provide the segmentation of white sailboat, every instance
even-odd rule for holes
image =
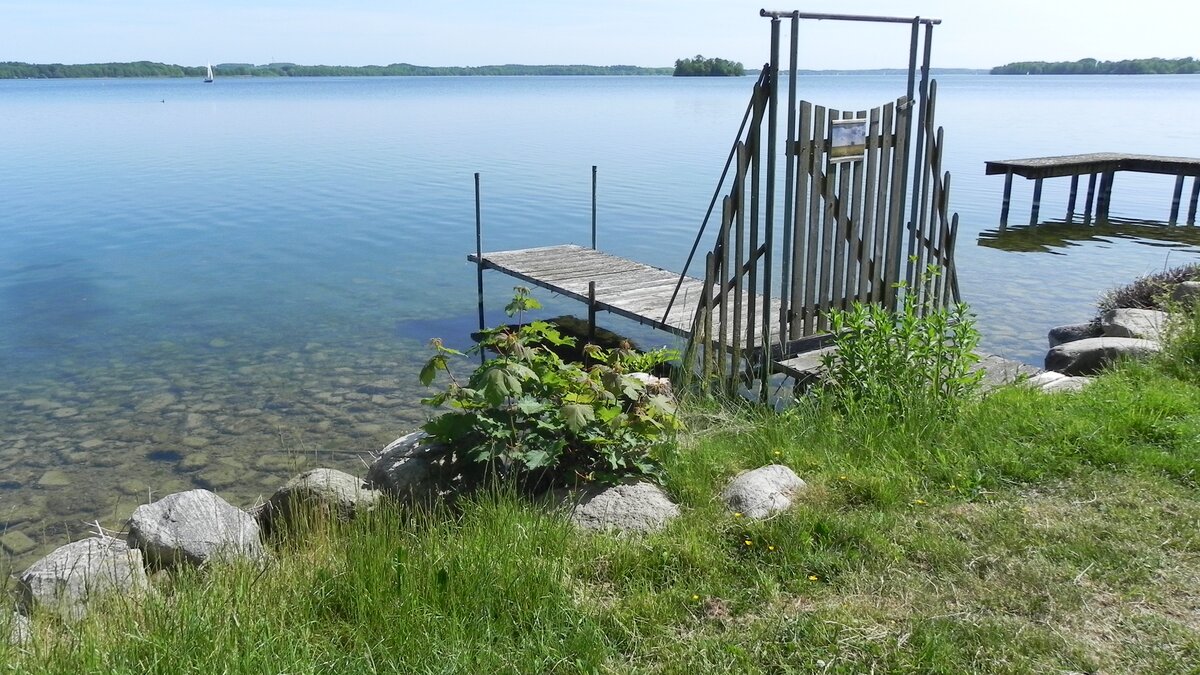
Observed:
[[[210,83],[214,82],[214,75],[213,70],[211,64],[207,65],[206,75],[204,81],[206,83]]]

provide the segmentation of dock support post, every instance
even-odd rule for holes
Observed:
[[[482,242],[480,173],[474,173],[475,195],[476,234],[477,290],[478,323],[480,332],[486,329],[485,321],[484,300]],[[485,361],[485,351],[480,349],[480,361],[482,365]]]
[[[1030,225],[1033,226],[1037,225],[1039,220],[1040,206],[1043,184],[1043,178],[1039,177],[1035,179],[1033,199],[1031,210]]]
[[[1007,171],[1005,177],[1005,181],[1000,222],[1000,230],[1003,231],[1007,228],[1010,206],[1012,185],[1013,181],[1013,172]]]
[[[596,251],[597,245],[597,165],[592,165],[591,222],[591,248]]]
[[[1093,216],[1093,208],[1097,177],[1097,173],[1090,173],[1089,178],[1088,187],[1086,196],[1084,214],[1084,225],[1091,225]]]
[[[1195,225],[1197,213],[1197,206],[1200,199],[1200,176],[1194,176],[1193,181],[1188,214],[1188,225]]]
[[[595,343],[596,329],[596,305],[595,282],[589,280],[588,291],[588,341],[591,345]]]
[[[1174,189],[1171,209],[1169,221],[1170,226],[1177,224],[1185,177],[1182,173],[1177,176]]]
[[[1071,180],[1066,218],[1067,224],[1072,224],[1076,205],[1077,196],[1079,181],[1079,174],[1073,174]]]
[[[1096,217],[1098,223],[1102,221],[1107,224],[1109,218],[1112,188],[1116,171],[1108,170],[1103,172],[1101,180],[1100,193],[1098,197],[1097,212]]]

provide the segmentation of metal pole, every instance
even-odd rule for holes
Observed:
[[[484,268],[482,250],[481,194],[480,183],[480,173],[476,172],[474,176],[475,194],[476,246],[478,325],[481,332],[486,328],[485,322],[483,272]],[[485,353],[481,347],[480,352],[480,360],[481,364],[485,362]]]
[[[594,251],[597,247],[597,165],[592,165],[592,191],[591,214],[591,247]]]
[[[771,70],[768,109],[767,172],[767,185],[765,207],[764,266],[762,287],[763,291],[763,301],[761,327],[760,400],[766,403],[769,393],[769,376],[772,353],[770,336],[773,319],[771,311],[772,293],[773,234],[774,232],[777,152],[779,48],[780,32],[780,21],[776,18],[771,21]]]
[[[785,344],[791,339],[790,330],[790,298],[794,226],[793,217],[793,200],[795,165],[796,102],[798,47],[798,33],[799,17],[794,15],[791,21],[787,135],[785,147],[785,195],[784,199],[782,265],[779,325],[781,342]]]
[[[596,314],[595,281],[589,281],[588,290],[588,344],[594,344],[596,336]]]

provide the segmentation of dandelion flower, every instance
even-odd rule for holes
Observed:
[[[773,545],[768,545],[768,551],[772,551],[772,552],[776,550],[776,547]]]
[[[696,594],[693,594],[692,599],[694,601],[698,601],[700,600],[700,596]]]
[[[913,503],[917,505],[925,505],[927,501],[920,499],[915,499],[914,498]]]
[[[739,518],[743,517],[743,514],[740,512],[735,512],[733,515],[734,518]]]
[[[747,540],[744,540],[744,545],[748,547],[753,546],[753,541],[749,539],[745,539]]]
[[[808,578],[809,581],[816,581],[818,580],[818,576],[816,575],[809,575]]]

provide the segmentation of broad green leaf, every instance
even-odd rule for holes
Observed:
[[[419,377],[420,382],[425,386],[429,386],[433,381],[439,369],[446,369],[446,361],[444,356],[439,354],[430,358],[420,372]]]
[[[577,432],[584,428],[587,424],[595,419],[595,413],[593,407],[590,405],[569,403],[561,407],[561,414],[568,428],[573,432]]]
[[[493,405],[500,405],[506,398],[519,396],[522,390],[520,380],[505,369],[497,367],[489,369],[483,376],[482,391],[486,400]]]
[[[516,406],[519,411],[526,415],[532,415],[546,410],[546,405],[542,402],[531,397],[523,397],[516,402]]]
[[[524,463],[528,469],[536,469],[548,466],[552,463],[550,454],[543,450],[532,450],[524,453]]]

